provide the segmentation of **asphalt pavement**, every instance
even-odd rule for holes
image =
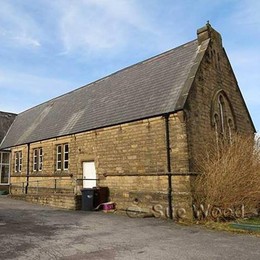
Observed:
[[[11,199],[5,196],[0,196],[0,259],[19,259],[23,260],[38,259],[65,259],[78,260],[89,259],[93,260],[102,259],[146,259],[178,259],[183,260],[194,259],[251,259],[249,260],[260,259],[260,237],[208,230],[199,226],[182,226],[168,220],[149,218],[139,219],[109,213],[97,212],[75,211],[62,210]]]

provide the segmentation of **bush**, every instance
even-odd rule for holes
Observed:
[[[194,183],[195,199],[196,204],[211,205],[223,207],[233,207],[239,205],[244,205],[246,210],[249,211],[259,209],[260,197],[260,149],[255,145],[252,137],[238,136],[239,135],[232,137],[232,143],[221,141],[216,142],[215,140],[204,146],[196,164],[197,169],[200,173],[197,177]]]

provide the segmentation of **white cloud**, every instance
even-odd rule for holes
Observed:
[[[54,78],[48,78],[41,76],[34,75],[20,72],[8,71],[0,69],[0,83],[1,99],[6,95],[11,92],[19,93],[23,96],[32,97],[32,96],[36,98],[41,97],[43,101],[48,99],[67,92],[73,87],[75,87],[75,83],[72,83],[68,81]]]
[[[254,111],[258,111],[260,107],[260,98],[259,100],[260,93],[259,87],[257,83],[260,81],[260,73],[259,75],[260,67],[260,55],[257,49],[239,49],[235,50],[229,51],[228,55],[230,58],[234,72],[238,81],[239,86],[241,90],[247,105],[248,105],[250,112],[253,114]]]
[[[228,55],[232,57],[232,62],[246,70],[251,70],[253,65],[254,68],[255,66],[258,67],[260,66],[260,54],[259,49],[253,48],[247,49],[249,48],[244,47],[244,48],[237,46],[237,48],[235,49],[229,50]]]
[[[38,40],[31,37],[24,32],[20,33],[22,32],[17,33],[13,31],[7,31],[3,29],[1,29],[0,32],[1,38],[6,38],[4,39],[8,42],[11,42],[12,44],[13,45],[21,47],[40,47],[41,45],[39,41]]]
[[[40,31],[39,26],[35,22],[32,17],[25,12],[21,10],[18,6],[11,3],[7,1],[1,1],[0,16],[0,34],[2,42],[4,41],[14,46],[21,47],[27,47],[25,46],[34,47],[39,47],[40,45],[39,37]]]
[[[234,18],[235,23],[240,24],[245,24],[250,25],[250,24],[254,25],[256,24],[260,24],[260,19],[259,15],[260,9],[260,3],[259,1],[251,0],[247,0],[245,1],[241,1],[239,5],[238,6],[237,12],[235,14],[233,18]]]
[[[226,18],[227,19],[227,23],[230,27],[231,32],[232,33],[240,34],[245,36],[245,40],[247,40],[246,35],[253,35],[255,39],[259,39],[260,27],[260,15],[259,17],[260,9],[260,1],[252,0],[241,0],[237,2],[231,15]]]
[[[110,0],[101,0],[97,1],[93,0],[81,0],[76,2],[61,1],[59,7],[62,10],[60,23],[61,37],[65,48],[65,52],[71,52],[79,50],[90,51],[99,51],[115,48],[119,48],[131,41],[131,37],[132,33],[144,33],[155,34],[156,32],[147,20],[144,14],[138,6],[135,1],[128,1],[124,0],[120,1]]]
[[[197,0],[196,5],[190,0],[179,1],[121,0],[44,0],[14,0],[10,1],[0,0],[0,52],[2,64],[0,60],[0,91],[6,107],[22,109],[23,105],[30,106],[66,92],[81,82],[89,81],[88,77],[92,79],[101,71],[105,71],[105,74],[112,72],[116,68],[130,64],[190,40],[196,37],[196,29],[204,24],[209,19],[213,26],[222,33],[225,47],[230,46],[227,51],[245,97],[246,102],[260,108],[258,82],[259,82],[260,60],[258,43],[260,36],[260,1],[252,0],[233,0],[213,1],[209,6],[206,0]],[[5,99],[7,93],[9,89],[14,94]],[[191,7],[193,11],[187,16],[187,12]],[[54,53],[59,53],[64,56],[57,57]],[[19,96],[18,100],[14,99],[14,95]],[[30,53],[30,49],[38,51]],[[56,75],[51,78],[47,75]],[[61,77],[68,80],[60,80]]]
[[[22,45],[26,45],[34,47],[40,47],[41,45],[39,41],[35,39],[31,38],[26,35],[21,35],[17,36],[13,38],[14,40],[19,42]]]
[[[38,0],[37,6],[33,0],[28,0],[25,2],[15,2],[2,1],[0,12],[0,35],[1,39],[7,42],[7,46],[18,47],[31,47],[36,48],[43,47],[43,49],[52,46],[60,55],[81,53],[81,55],[92,53],[98,54],[108,50],[110,54],[119,52],[125,48],[129,48],[129,45],[138,44],[139,48],[146,46],[147,49],[155,47],[158,50],[164,49],[172,41],[169,32],[160,27],[158,21],[152,17],[146,7],[148,3],[142,3],[137,0],[76,0],[78,1],[64,0],[49,1]]]

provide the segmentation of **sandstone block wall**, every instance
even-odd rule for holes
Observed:
[[[66,209],[73,210],[77,210],[81,209],[81,196],[77,195],[56,194],[55,195],[51,194],[39,194],[41,195],[33,194],[24,195],[20,194],[13,194],[8,196],[12,197],[11,198],[23,200],[30,202],[35,203],[42,205],[47,205],[52,207]]]
[[[253,136],[254,132],[254,128],[251,121],[236,80],[231,66],[226,54],[222,46],[220,38],[219,40],[217,35],[211,40],[209,48],[207,49],[196,76],[193,85],[189,94],[185,109],[187,128],[187,132],[190,157],[190,167],[191,171],[196,170],[195,163],[199,160],[199,156],[205,144],[212,141],[212,136],[214,133],[214,128],[212,124],[212,102],[217,92],[223,90],[227,96],[234,113],[235,127],[235,132]]]
[[[74,191],[81,195],[82,181],[83,173],[83,162],[90,161],[94,161],[97,173],[99,179],[98,186],[109,187],[110,195],[110,200],[114,201],[119,209],[125,209],[137,200],[140,206],[148,212],[157,203],[167,208],[168,176],[157,176],[151,174],[163,173],[167,172],[166,146],[165,133],[165,121],[164,117],[157,117],[151,119],[143,120],[102,129],[44,141],[30,144],[30,157],[29,180],[28,192],[32,194],[43,193],[47,193],[49,187],[53,189],[48,192],[53,194],[54,179],[58,179],[58,188],[63,189],[63,193],[69,190]],[[170,127],[171,159],[171,164],[172,172],[185,173],[189,171],[188,148],[187,144],[186,125],[183,119],[183,113],[179,112],[176,114],[172,114],[169,121]],[[27,171],[27,145],[13,148],[12,151],[12,182],[25,182]],[[179,204],[184,206],[189,209],[191,205],[190,186],[190,179],[186,176],[176,176],[172,178],[173,194],[173,203],[175,206]],[[55,167],[56,151],[56,145],[65,143],[69,143],[69,169],[64,171],[56,171]],[[32,167],[33,161],[33,148],[43,148],[43,170],[38,172],[34,172]],[[22,149],[23,155],[23,165],[21,173],[14,173],[14,152]],[[13,188],[12,194],[18,193],[22,190]]]

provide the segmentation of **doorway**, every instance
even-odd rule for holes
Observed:
[[[94,161],[90,161],[92,162],[83,162],[83,188],[92,188],[97,186],[97,181],[96,170]]]

